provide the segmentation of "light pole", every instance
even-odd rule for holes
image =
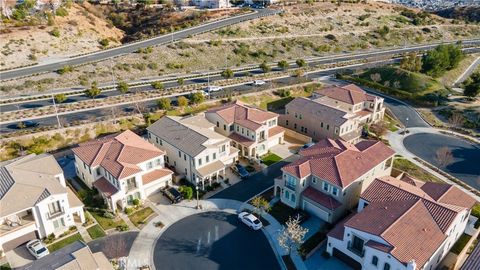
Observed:
[[[404,135],[403,133],[404,137],[406,134],[408,123],[409,118],[407,116],[406,118],[406,122],[404,130]]]
[[[196,209],[199,209],[199,191],[198,193],[199,189],[197,184],[196,187],[196,192],[197,204]]]

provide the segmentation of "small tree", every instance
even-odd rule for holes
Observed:
[[[262,62],[259,66],[260,69],[265,73],[269,72],[271,69],[266,62]]]
[[[178,106],[183,108],[187,106],[188,104],[188,99],[186,97],[182,96],[179,96],[177,100]]]
[[[286,60],[282,60],[277,63],[278,67],[282,69],[282,70],[286,70],[289,66],[288,62]]]
[[[300,59],[296,60],[296,62],[297,66],[301,68],[306,66],[307,64],[305,60],[303,59]]]
[[[223,71],[222,70],[221,76],[226,79],[228,80],[229,79],[233,78],[234,74],[232,70],[231,69],[227,69]]]
[[[254,212],[260,215],[261,215],[265,212],[269,212],[271,208],[271,207],[268,201],[264,198],[260,196],[257,196],[252,199],[251,203],[254,207]]]
[[[309,230],[300,226],[300,222],[299,217],[293,219],[290,217],[286,224],[283,228],[279,236],[278,237],[278,241],[280,246],[288,251],[288,255],[290,255],[292,249],[298,249],[304,241],[305,236],[308,231]]]
[[[152,83],[151,82],[151,86],[155,89],[159,90],[163,90],[164,88],[164,86],[162,82],[157,81]]]
[[[474,83],[468,84],[465,88],[464,92],[465,96],[472,97],[472,98],[478,96],[480,93],[480,82],[476,83]]]
[[[67,100],[67,96],[63,93],[59,94],[58,94],[54,96],[55,102],[58,103],[62,103]]]
[[[193,191],[192,187],[188,186],[180,186],[179,190],[182,194],[184,198],[188,200],[192,199],[193,195]]]
[[[85,90],[84,92],[87,96],[92,98],[93,99],[97,96],[101,94],[101,90],[98,88],[97,83],[97,82],[93,81],[90,88]]]
[[[177,81],[178,84],[180,85],[184,85],[184,79],[182,78],[178,78]]]
[[[204,94],[200,92],[196,92],[191,95],[191,101],[192,103],[197,105],[203,103],[205,99]]]
[[[449,147],[442,147],[436,151],[435,161],[439,164],[440,167],[446,167],[453,162],[453,157],[452,152]]]
[[[163,110],[170,110],[171,108],[171,100],[168,98],[160,98],[157,102],[159,108]]]
[[[465,119],[463,115],[460,113],[454,113],[450,116],[449,121],[449,123],[456,127],[460,127],[465,123]]]
[[[121,92],[123,94],[127,93],[129,90],[129,85],[125,82],[122,81],[117,84],[117,90]]]

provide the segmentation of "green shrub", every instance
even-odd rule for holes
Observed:
[[[115,228],[119,231],[128,231],[129,229],[128,225],[126,224],[122,224],[120,225],[119,225]]]
[[[100,40],[99,39],[99,43],[102,47],[106,48],[104,47],[108,47],[109,43],[109,39],[105,38]]]
[[[124,213],[128,215],[132,214],[134,210],[133,208],[127,207],[124,209]]]
[[[164,89],[164,86],[162,82],[157,81],[152,83],[151,82],[151,86],[155,89],[160,90]]]
[[[58,7],[55,13],[58,16],[64,17],[68,15],[68,11],[64,8],[62,7]]]
[[[115,215],[112,213],[108,211],[104,211],[102,215],[104,218],[108,218],[111,219],[115,218]]]
[[[135,198],[132,202],[133,205],[136,206],[140,205],[140,200],[137,198]]]
[[[179,190],[182,194],[185,199],[189,200],[191,199],[193,195],[193,191],[192,187],[188,186],[180,186]]]
[[[50,34],[53,36],[58,38],[59,36],[60,38],[60,31],[59,29],[55,27],[51,32],[50,30]]]

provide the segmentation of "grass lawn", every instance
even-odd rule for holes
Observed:
[[[289,217],[294,215],[296,211],[292,208],[280,202],[278,202],[270,209],[269,214],[273,216],[279,223],[284,224],[287,220],[288,222]]]
[[[75,234],[57,242],[52,244],[48,246],[49,251],[52,252],[62,248],[68,245],[73,243],[78,240],[84,241],[80,234],[78,233]]]
[[[471,238],[472,237],[466,234],[462,234],[461,236],[453,246],[451,250],[451,252],[452,252],[458,255],[458,254],[462,253],[461,252],[465,247],[468,242]]]
[[[263,156],[262,159],[263,163],[268,166],[269,166],[283,159],[279,156],[275,154],[271,153],[268,154]]]
[[[143,224],[146,219],[155,212],[149,207],[147,207],[135,212],[128,216],[134,225],[138,227],[139,225]]]
[[[477,217],[478,219],[476,223],[475,224],[475,228],[479,228],[480,226],[480,203],[477,202],[472,208],[471,213],[471,215]]]
[[[94,239],[102,237],[106,235],[106,234],[101,227],[97,224],[87,229],[87,231],[91,238]]]
[[[385,124],[388,130],[390,130],[392,132],[396,132],[399,128],[397,126],[398,122],[394,119],[388,115],[386,114],[385,113],[384,120]]]
[[[113,229],[117,227],[119,225],[126,225],[126,223],[121,219],[115,220],[117,219],[108,218],[104,217],[101,212],[93,211],[89,211],[90,214],[96,219],[99,224],[104,230]]]
[[[443,181],[435,176],[429,173],[415,164],[408,160],[403,158],[398,158],[398,157],[394,159],[393,168],[403,171],[407,173],[411,176],[419,180],[427,182],[432,182],[443,183]]]

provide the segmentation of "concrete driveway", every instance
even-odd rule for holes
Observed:
[[[294,138],[285,137],[284,139],[284,143],[282,144],[275,145],[274,147],[270,148],[270,152],[271,152],[279,156],[283,159],[284,159],[292,155],[297,153],[299,148],[305,144],[301,142],[293,139]]]
[[[27,264],[35,260],[35,259],[28,251],[25,245],[23,245],[18,247],[13,250],[6,252],[6,256],[7,260],[12,268],[14,268],[22,266]]]

